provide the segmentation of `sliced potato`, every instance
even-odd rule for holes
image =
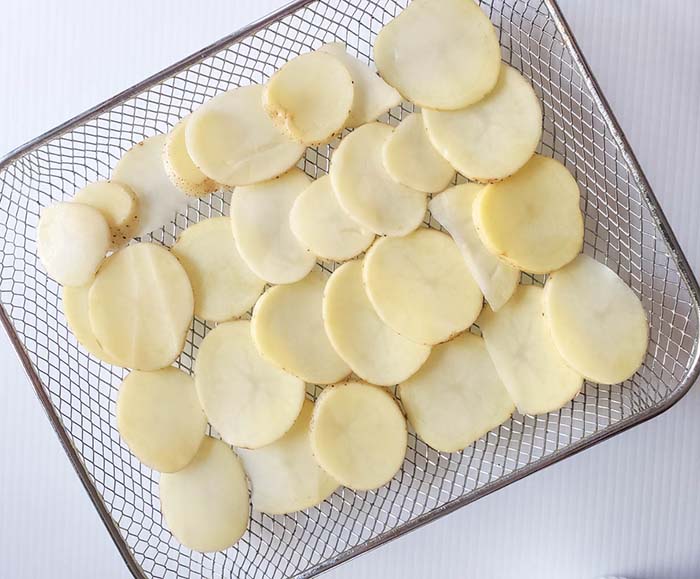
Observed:
[[[535,415],[558,410],[576,396],[582,387],[582,376],[568,366],[557,350],[544,317],[543,289],[535,286],[520,286],[512,297],[496,314],[487,307],[478,320],[488,351],[499,375],[520,413]]]
[[[405,382],[399,385],[400,398],[409,420],[419,437],[434,449],[444,452],[454,452],[462,450],[508,419],[515,409],[513,402],[498,375],[482,339],[474,334],[464,333],[450,341],[435,347],[423,367]]]
[[[72,201],[93,207],[101,213],[109,225],[112,241],[112,250],[120,247],[132,238],[137,231],[139,219],[139,208],[138,197],[128,186],[108,181],[102,181],[89,184],[74,195]]]
[[[575,258],[582,249],[584,232],[583,220],[579,205],[579,188],[574,178],[562,164],[551,158],[535,155],[521,170],[504,181],[487,186],[478,195],[473,205],[473,219],[481,240],[490,251],[520,270],[535,274],[543,274],[559,269]]]
[[[468,328],[477,319],[483,303],[483,296],[467,267],[457,246],[447,234],[435,230],[422,228],[404,237],[379,239],[370,249],[364,259],[363,278],[366,292],[378,316],[391,328],[404,337],[416,343],[433,345],[445,341]]]
[[[570,366],[589,380],[603,384],[613,384],[622,382],[634,375],[644,361],[649,343],[649,326],[645,312],[638,297],[612,270],[587,255],[581,254],[562,269],[552,273],[546,282],[544,294],[545,313],[553,339],[560,353]]]
[[[336,269],[326,284],[323,303],[323,316],[326,332],[335,350],[359,377],[373,384],[388,386],[404,381],[418,370],[430,354],[430,346],[415,343],[397,333],[380,319],[366,294],[363,284],[361,261],[350,261]]]

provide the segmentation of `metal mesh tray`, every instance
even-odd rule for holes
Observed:
[[[585,222],[585,251],[611,267],[640,295],[651,321],[651,345],[642,370],[624,384],[611,386],[587,385],[574,401],[556,413],[534,417],[517,415],[461,453],[439,454],[411,435],[404,467],[390,484],[374,492],[339,491],[319,507],[289,516],[254,515],[241,542],[225,552],[203,555],[181,547],[164,526],[157,499],[157,475],[139,463],[122,443],[115,428],[114,409],[117,387],[125,372],[88,357],[67,329],[60,305],[60,289],[38,264],[34,239],[40,208],[68,197],[89,181],[106,178],[122,152],[148,135],[167,131],[178,119],[209,98],[232,87],[265,80],[290,57],[331,40],[345,41],[350,52],[369,62],[373,40],[380,28],[400,11],[408,0],[302,0],[220,41],[14,151],[0,163],[0,315],[62,444],[130,570],[137,577],[247,577],[254,578],[309,577],[400,535],[665,410],[686,393],[698,375],[699,287],[640,169],[553,0],[481,0],[499,32],[503,58],[530,79],[542,101],[545,115],[542,152],[564,162],[580,184]],[[169,246],[179,231],[202,218],[226,213],[228,202],[224,193],[198,202],[172,224],[152,236]],[[312,178],[327,171],[332,145],[309,150],[301,165]],[[179,365],[191,372],[194,351],[208,327],[196,319]],[[387,120],[395,125],[411,107],[393,109]]]

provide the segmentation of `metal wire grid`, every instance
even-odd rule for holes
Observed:
[[[505,484],[656,413],[685,393],[697,371],[698,327],[697,285],[679,266],[679,249],[668,245],[654,217],[657,208],[643,199],[644,180],[588,84],[590,80],[570,50],[568,33],[558,25],[556,10],[542,0],[482,0],[482,6],[499,30],[504,60],[526,74],[542,100],[545,118],[541,152],[565,162],[581,186],[585,226],[585,251],[613,268],[641,297],[651,321],[651,345],[643,369],[628,382],[613,386],[586,385],[581,394],[561,411],[538,417],[518,415],[461,453],[437,453],[411,434],[404,468],[389,485],[371,493],[340,490],[319,507],[289,516],[253,515],[247,534],[233,549],[217,554],[195,554],[177,543],[164,526],[157,499],[157,475],[139,463],[120,441],[114,421],[115,392],[125,372],[91,358],[77,344],[67,328],[61,310],[59,285],[47,278],[36,257],[34,238],[40,208],[68,197],[89,181],[106,178],[125,149],[147,136],[167,131],[174,123],[210,97],[234,86],[263,82],[290,57],[332,40],[344,41],[351,53],[370,63],[373,39],[382,26],[397,14],[408,0],[318,0],[299,4],[265,26],[217,48],[218,52],[156,80],[151,88],[68,125],[59,134],[15,154],[0,169],[0,298],[29,362],[43,402],[60,419],[60,436],[72,445],[100,498],[95,505],[104,516],[108,512],[121,536],[114,538],[127,559],[133,557],[147,577],[308,577]],[[200,219],[228,213],[228,193],[222,192],[195,203],[173,223],[152,237],[169,246],[179,231]],[[300,165],[312,177],[326,173],[333,145],[309,150]],[[198,344],[209,328],[196,319],[179,365],[191,372]],[[393,109],[386,120],[395,125],[412,106]],[[541,284],[543,279],[527,277],[524,281]]]

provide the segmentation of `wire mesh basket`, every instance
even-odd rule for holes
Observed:
[[[698,375],[699,288],[652,193],[553,0],[481,0],[499,32],[503,58],[530,79],[543,103],[545,121],[540,152],[563,161],[579,182],[585,221],[585,251],[611,267],[640,295],[651,322],[651,344],[642,370],[624,384],[609,386],[586,384],[582,392],[559,412],[533,417],[518,414],[461,453],[437,453],[411,434],[404,467],[388,486],[359,494],[343,488],[318,507],[284,517],[254,514],[243,540],[223,553],[200,554],[181,547],[164,526],[157,497],[157,474],[139,463],[120,440],[113,418],[117,387],[126,372],[89,357],[70,333],[61,312],[60,289],[39,266],[34,239],[40,208],[69,197],[89,181],[107,178],[123,151],[147,136],[167,131],[174,123],[210,97],[235,86],[262,82],[291,57],[332,40],[344,41],[350,53],[369,63],[373,41],[380,28],[403,9],[408,0],[302,0],[224,39],[18,149],[0,163],[0,315],[40,399],[73,464],[130,570],[137,577],[236,577],[259,578],[309,577],[434,519],[665,410],[686,393]],[[228,196],[222,192],[196,202],[172,224],[151,237],[170,246],[179,232],[198,219],[227,214]],[[326,172],[334,144],[309,150],[300,165],[312,178]],[[179,365],[191,372],[196,347],[208,328],[196,319]],[[412,107],[405,105],[392,110],[386,120],[395,125]],[[523,281],[542,284],[540,277]]]

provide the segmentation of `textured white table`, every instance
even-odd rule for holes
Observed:
[[[615,573],[635,579],[700,579],[700,386],[696,388],[672,410],[650,422],[516,484],[326,575],[335,579],[357,577],[376,578],[583,579]],[[1,154],[284,3],[279,0],[122,0],[110,3],[87,0],[7,0],[0,16],[0,150]],[[696,273],[700,268],[700,195],[697,172],[700,162],[700,2],[696,0],[561,0],[561,6],[637,155]],[[67,579],[126,578],[127,572],[67,460],[3,333],[0,347],[0,577],[10,579]]]

